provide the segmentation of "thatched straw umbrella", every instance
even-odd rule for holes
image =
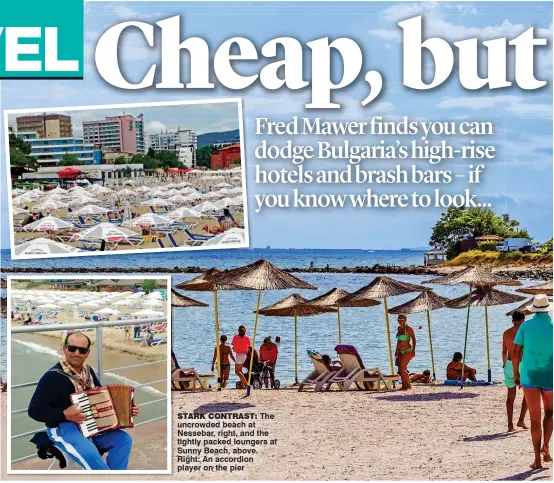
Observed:
[[[214,298],[214,320],[216,344],[216,352],[218,383],[218,391],[221,390],[220,363],[219,325],[218,302],[217,291],[222,289],[227,290],[242,290],[242,288],[235,287],[231,285],[220,285],[214,279],[223,272],[215,267],[204,272],[198,276],[190,280],[177,285],[176,288],[183,290],[198,291],[209,291],[213,292]],[[173,293],[172,295],[172,305],[173,303]]]
[[[532,297],[531,299],[527,299],[523,304],[505,314],[510,317],[513,316],[514,312],[518,311],[522,312],[522,313],[527,316],[532,314],[531,313],[528,309],[529,305],[531,305],[533,301]]]
[[[198,301],[180,294],[173,289],[171,289],[171,307],[208,307],[209,305],[205,303]]]
[[[431,325],[430,312],[431,311],[447,307],[447,303],[449,299],[440,296],[432,291],[431,290],[423,292],[414,299],[389,310],[389,314],[408,314],[426,312],[428,325],[430,345],[433,376],[433,380],[436,380],[436,376],[434,360]]]
[[[258,293],[253,340],[252,344],[255,348],[256,335],[259,315],[261,296],[262,290],[306,289],[316,290],[316,287],[280,269],[266,260],[260,259],[252,264],[232,270],[226,272],[222,275],[217,277],[217,283],[223,285],[229,285],[242,287],[244,289],[257,290]],[[252,370],[253,356],[250,361],[247,395],[250,393],[250,386]]]
[[[494,274],[491,270],[486,268],[469,266],[467,268],[450,275],[429,280],[422,283],[431,283],[443,285],[450,285],[467,284],[469,287],[469,294],[465,296],[467,311],[466,326],[462,367],[462,380],[463,377],[466,355],[469,324],[470,309],[472,305],[472,289],[475,287],[492,287],[496,285],[506,285],[508,286],[521,285],[520,282]],[[486,338],[488,366],[488,379],[491,380],[489,339],[488,334],[488,317],[486,317]]]
[[[359,290],[344,298],[339,300],[341,307],[364,307],[377,305],[377,301],[372,299],[382,298],[384,306],[388,344],[391,375],[395,373],[394,368],[390,330],[389,315],[387,301],[387,297],[401,295],[412,292],[420,292],[428,290],[424,287],[409,283],[403,282],[384,276],[378,276],[370,284],[359,289]]]
[[[523,287],[516,290],[517,292],[534,295],[543,294],[552,297],[553,295],[553,281],[548,282],[543,284],[527,287]]]
[[[259,310],[259,314],[266,316],[294,317],[295,363],[295,384],[298,384],[298,356],[297,343],[298,339],[297,334],[297,316],[309,316],[332,312],[337,312],[335,308],[307,303],[307,299],[297,294],[293,294],[273,304]]]
[[[333,307],[337,309],[338,337],[338,341],[339,345],[342,344],[341,328],[340,309],[340,305],[338,301],[350,295],[350,293],[345,290],[341,288],[334,288],[326,293],[313,299],[307,301],[308,304],[323,307]],[[375,301],[374,306],[381,302]]]

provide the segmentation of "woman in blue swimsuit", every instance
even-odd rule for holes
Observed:
[[[411,380],[407,369],[409,363],[415,355],[416,339],[413,329],[407,325],[407,318],[405,314],[400,314],[398,317],[398,331],[396,336],[397,340],[395,355],[398,361],[398,367],[402,382],[402,390],[411,389]]]

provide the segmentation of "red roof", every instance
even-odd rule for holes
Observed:
[[[74,168],[68,167],[61,170],[57,171],[57,173],[60,178],[74,178],[84,173],[81,171]]]

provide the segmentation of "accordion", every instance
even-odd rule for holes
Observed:
[[[79,423],[79,428],[83,435],[88,438],[107,430],[130,427],[134,426],[132,414],[134,388],[130,386],[114,384],[95,388],[85,391],[75,393],[70,396],[72,403],[78,405],[84,414],[86,418],[83,422]]]

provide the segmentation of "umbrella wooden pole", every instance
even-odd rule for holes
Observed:
[[[436,376],[434,358],[433,345],[432,340],[431,321],[430,316],[430,312],[431,311],[427,310],[427,318],[429,334],[430,346],[431,354],[432,366],[433,380],[436,380]]]
[[[464,379],[464,374],[466,354],[468,334],[469,323],[471,303],[472,289],[471,283],[469,286],[468,300],[467,313],[466,326],[464,346],[464,350],[462,363],[461,382],[461,388],[463,388],[465,380]]]
[[[214,299],[214,303],[215,325],[216,347],[217,376],[217,390],[220,391],[222,382],[221,373],[221,361],[220,354],[219,331],[219,322],[218,307],[218,303],[217,290],[213,290]]]
[[[338,337],[339,345],[342,344],[341,339],[341,327],[340,310],[340,306],[337,306],[338,327]]]
[[[294,329],[295,349],[295,384],[298,384],[298,360],[297,339],[297,316],[295,313],[294,318]]]
[[[384,297],[384,306],[386,322],[386,326],[388,342],[389,357],[390,365],[391,375],[395,375],[394,367],[392,351],[391,337],[390,330],[389,315],[388,310],[387,299],[388,298]]]
[[[490,358],[489,337],[488,322],[488,308],[485,304],[485,318],[486,340],[487,357],[488,369],[488,382],[490,383],[492,379],[491,367]]]
[[[250,360],[249,370],[248,375],[248,379],[247,396],[251,395],[250,394],[251,384],[251,379],[253,363],[255,347],[256,336],[259,316],[259,312],[261,299],[261,290],[258,290],[257,309],[256,307],[255,323],[253,336],[252,349]]]

